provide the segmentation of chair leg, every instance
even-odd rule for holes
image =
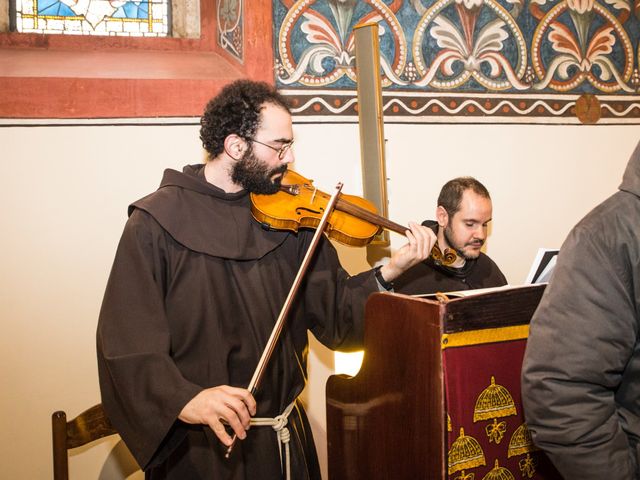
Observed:
[[[68,472],[67,436],[67,429],[66,415],[64,411],[57,411],[52,414],[52,430],[53,452],[53,476],[54,480],[68,480],[69,473]]]

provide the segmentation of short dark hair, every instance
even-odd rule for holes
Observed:
[[[200,138],[205,149],[212,159],[224,151],[224,141],[228,135],[235,134],[246,139],[253,138],[260,125],[260,114],[265,103],[271,103],[284,109],[290,113],[290,109],[285,98],[276,91],[274,87],[264,82],[259,82],[243,79],[228,84],[213,98],[209,101],[201,118]]]
[[[479,195],[485,198],[490,199],[489,193],[485,186],[475,178],[468,176],[451,179],[443,186],[438,197],[438,206],[442,206],[447,212],[449,216],[453,216],[460,208],[462,197],[465,191],[470,189]]]

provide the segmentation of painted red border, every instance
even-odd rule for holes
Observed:
[[[201,37],[197,39],[165,38],[81,37],[74,36],[9,33],[0,33],[0,118],[119,118],[142,117],[180,117],[199,116],[208,100],[230,81],[244,77],[274,83],[272,16],[271,0],[251,0],[251,9],[244,3],[244,63],[240,62],[216,44],[216,1],[201,1]]]

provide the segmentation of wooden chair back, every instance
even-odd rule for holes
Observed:
[[[68,450],[79,447],[91,442],[117,433],[107,417],[101,404],[98,404],[83,412],[73,419],[67,422],[66,413],[62,411],[57,411],[52,414],[53,461],[54,480],[68,480],[69,476],[68,467]]]

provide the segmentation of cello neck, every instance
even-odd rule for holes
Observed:
[[[347,201],[338,198],[335,208],[339,210],[352,215],[357,218],[364,220],[370,223],[394,232],[404,235],[408,228],[392,221],[386,218]]]

